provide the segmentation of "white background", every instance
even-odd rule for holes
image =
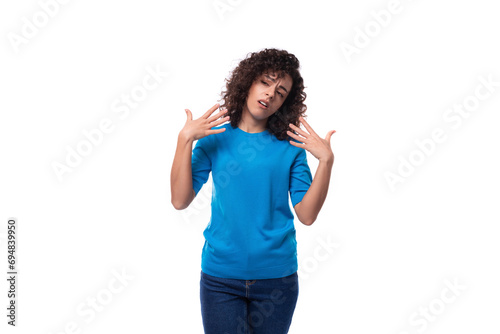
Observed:
[[[67,1],[44,23],[40,1],[4,1],[0,6],[2,41],[0,45],[0,159],[0,246],[3,272],[6,277],[6,227],[8,217],[18,218],[18,333],[64,333],[65,327],[75,323],[79,333],[203,333],[199,300],[199,281],[203,231],[210,217],[209,180],[189,209],[177,212],[170,203],[170,173],[178,134],[186,121],[185,107],[197,118],[217,102],[229,71],[250,52],[267,47],[284,48],[299,58],[306,87],[307,121],[320,136],[335,128],[331,141],[335,159],[328,196],[317,221],[309,228],[296,221],[299,263],[300,291],[290,333],[492,333],[500,331],[499,245],[499,159],[500,53],[498,12],[490,0],[458,1],[402,0],[387,25],[376,32],[377,22],[371,13],[387,9],[391,1],[220,1],[231,7],[219,13],[212,1]],[[58,178],[53,163],[65,164],[69,146],[74,149],[87,139],[82,132],[96,129],[104,118],[112,120],[114,127],[73,170]],[[169,73],[123,120],[112,109],[116,100],[140,86],[149,66]],[[447,135],[417,167],[391,190],[384,174],[397,173],[401,158],[418,157],[417,140],[428,140],[438,127]],[[443,118],[449,108],[471,100],[483,76],[498,84],[457,127]],[[2,333],[15,332],[6,324],[7,280],[0,280]],[[116,293],[106,292],[115,270],[133,277]],[[80,307],[89,312],[88,300],[99,297],[105,304],[92,320],[76,311]],[[38,17],[39,30],[16,47],[12,36],[21,37],[27,21],[32,22]],[[462,287],[456,295],[446,290],[448,304],[440,299],[447,280]],[[358,52],[347,58],[340,46],[345,42],[355,47],[358,42]],[[360,44],[359,30],[373,29],[367,45]],[[308,161],[314,176],[318,161],[308,152]],[[428,309],[431,319],[418,315]],[[323,248],[330,243],[339,247]]]

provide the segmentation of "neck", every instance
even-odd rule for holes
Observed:
[[[250,133],[256,133],[265,131],[267,122],[267,118],[260,120],[254,118],[245,107],[243,110],[241,119],[238,125],[239,128],[244,131]]]

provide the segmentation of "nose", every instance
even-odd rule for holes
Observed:
[[[269,87],[266,93],[267,97],[268,95],[270,100],[271,99],[274,97],[274,87]]]

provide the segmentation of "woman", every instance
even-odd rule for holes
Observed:
[[[233,70],[222,96],[222,110],[211,116],[220,104],[215,105],[199,118],[193,121],[191,110],[186,109],[187,120],[179,135],[171,175],[172,204],[179,210],[188,207],[212,172],[213,186],[210,221],[204,231],[205,243],[203,248],[200,278],[200,299],[204,329],[207,334],[264,333],[280,334],[288,332],[298,296],[298,271],[294,218],[289,206],[288,193],[298,219],[305,225],[313,224],[326,198],[334,159],[329,140],[336,130],[329,131],[324,140],[317,135],[303,117],[306,110],[303,80],[299,71],[299,62],[295,56],[283,50],[265,49],[250,54]],[[320,161],[313,180],[306,158],[306,150]],[[302,123],[307,131],[300,129]],[[194,140],[197,145],[192,149]]]

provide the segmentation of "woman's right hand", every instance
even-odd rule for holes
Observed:
[[[220,112],[212,116],[210,116],[219,106],[218,102],[204,114],[200,118],[193,120],[191,111],[189,109],[185,109],[187,115],[187,119],[185,124],[179,135],[189,140],[195,141],[209,135],[224,132],[225,128],[215,130],[211,130],[211,128],[219,125],[229,120],[229,116],[219,119],[219,118],[228,111],[225,109],[221,110]]]

